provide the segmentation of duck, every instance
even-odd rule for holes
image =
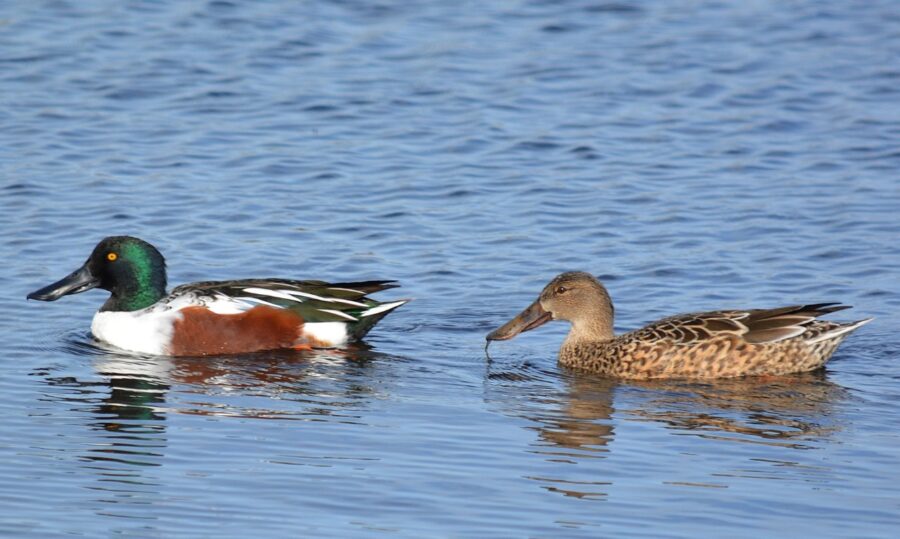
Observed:
[[[572,326],[559,351],[558,360],[562,366],[614,378],[633,379],[698,378],[705,379],[751,376],[778,376],[815,370],[823,367],[843,340],[872,318],[845,323],[819,320],[819,316],[849,308],[838,303],[796,305],[769,309],[725,310],[675,315],[652,323],[642,328],[619,335],[614,334],[614,307],[608,291],[600,281],[589,273],[577,271],[559,274],[543,289],[537,300],[509,321],[486,336],[487,346],[493,341],[511,339],[520,333],[534,329],[552,320],[568,321]]]
[[[60,280],[26,295],[29,300],[50,301],[96,288],[110,292],[110,296],[93,317],[90,331],[99,340],[126,351],[159,356],[203,356],[236,354],[281,349],[305,349],[342,347],[365,336],[378,321],[409,301],[405,299],[383,303],[369,298],[368,294],[397,287],[396,281],[385,280],[333,283],[315,280],[253,279],[199,282],[181,285],[168,292],[165,259],[158,249],[146,241],[130,236],[111,236],[101,240],[81,267]]]

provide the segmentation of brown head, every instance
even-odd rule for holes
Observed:
[[[511,320],[486,336],[487,341],[510,339],[522,332],[531,330],[551,320],[564,320],[572,323],[572,329],[566,341],[602,341],[614,338],[613,327],[614,308],[607,290],[595,277],[585,272],[566,272],[555,277],[543,290],[536,301]]]

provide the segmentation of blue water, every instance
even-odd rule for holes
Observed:
[[[0,342],[0,537],[673,537],[896,537],[900,524],[900,296],[900,11],[895,1],[605,2],[595,0],[464,2],[49,1],[0,3]],[[137,234],[165,253],[172,285],[198,280],[272,276],[337,280],[398,279],[404,287],[379,296],[415,299],[377,325],[362,349],[304,354],[273,353],[199,361],[131,357],[92,341],[88,326],[105,293],[93,291],[50,304],[24,301],[25,295],[77,268],[100,238],[114,234]],[[554,358],[567,327],[559,322],[491,347],[493,362],[484,361],[484,335],[529,303],[553,275],[574,268],[601,276],[616,303],[618,330],[632,329],[664,315],[697,310],[840,300],[856,307],[834,319],[877,318],[846,341],[824,372],[767,381],[628,383],[565,371]]]

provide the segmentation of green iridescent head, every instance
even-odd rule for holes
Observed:
[[[82,267],[61,280],[28,295],[29,299],[52,301],[69,294],[79,293],[94,288],[101,288],[111,292],[111,296],[102,307],[100,311],[133,311],[145,308],[155,303],[166,295],[166,275],[164,258],[155,247],[135,237],[122,236],[104,238],[94,249],[91,255]]]

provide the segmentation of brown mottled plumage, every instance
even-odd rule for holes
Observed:
[[[513,319],[487,336],[487,340],[505,340],[555,319],[571,321],[572,327],[559,352],[559,362],[567,367],[587,370],[615,377],[637,379],[662,378],[717,378],[762,375],[779,375],[809,371],[822,367],[847,335],[872,319],[843,323],[818,320],[819,316],[850,307],[832,303],[792,306],[773,309],[731,310],[677,315],[657,321],[643,328],[617,336],[613,333],[613,305],[606,288],[591,275],[583,272],[568,272],[558,276],[546,286],[536,301]]]

